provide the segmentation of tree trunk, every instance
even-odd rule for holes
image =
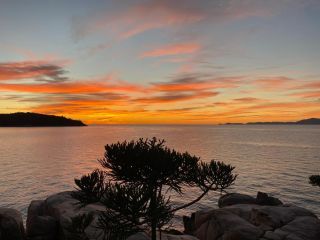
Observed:
[[[155,189],[152,194],[151,199],[150,206],[152,215],[151,218],[151,226],[152,240],[156,240],[156,235],[157,223],[157,219],[155,215],[156,203],[156,199],[157,195],[156,197],[157,192]]]

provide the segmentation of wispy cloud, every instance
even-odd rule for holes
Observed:
[[[318,90],[314,91],[306,91],[293,93],[289,94],[289,96],[294,97],[298,97],[304,99],[316,98],[320,98],[320,91]]]
[[[303,83],[296,86],[295,87],[294,89],[320,89],[320,81],[313,81],[311,82]]]
[[[39,61],[27,61],[23,62],[12,62],[0,63],[0,80],[11,80],[32,79],[36,79],[37,81],[54,82],[62,82],[67,80],[69,78],[65,77],[66,71],[63,66],[53,64],[49,62]]]
[[[145,98],[138,98],[133,101],[146,104],[155,103],[159,104],[163,103],[178,102],[190,100],[200,99],[212,97],[216,96],[220,93],[219,92],[199,91],[194,91],[196,92],[188,93],[183,93],[167,94],[159,96],[153,96]]]
[[[239,86],[243,77],[239,76],[231,77],[219,77],[215,78],[210,75],[202,74],[198,74],[193,73],[189,74],[180,74],[173,77],[171,81],[167,82],[153,83],[153,89],[160,91],[168,91],[166,92],[175,91],[194,91],[212,89],[235,88]]]
[[[283,76],[279,76],[277,77],[266,77],[257,79],[252,82],[255,85],[259,88],[262,89],[269,91],[273,91],[279,89],[287,89],[297,84],[298,82],[294,79]]]
[[[190,54],[194,53],[200,50],[201,46],[199,44],[195,43],[176,43],[178,44],[174,44],[162,46],[152,50],[147,51],[141,54],[142,59],[143,58],[148,57],[154,57],[169,56],[173,55]]]
[[[57,94],[74,94],[91,93],[114,92],[134,92],[141,91],[141,89],[138,85],[128,84],[106,84],[105,82],[91,81],[73,81],[75,82],[70,82],[52,83],[48,84],[44,83],[38,84],[39,83],[25,84],[0,83],[0,90],[12,91],[21,92],[38,93]]]
[[[237,98],[232,100],[239,103],[250,103],[248,104],[263,102],[268,102],[268,100],[267,99],[263,99],[252,97],[243,97],[241,98]]]
[[[317,84],[301,83],[286,77],[272,77],[258,78],[253,80],[244,76],[215,77],[211,74],[196,73],[180,74],[169,77],[167,81],[150,83],[143,85],[122,80],[112,74],[98,79],[76,80],[70,80],[66,82],[47,82],[43,83],[35,82],[11,82],[1,81],[0,90],[6,92],[6,97],[1,97],[0,100],[22,103],[30,103],[28,111],[35,111],[54,114],[63,114],[69,116],[75,116],[79,118],[88,119],[93,122],[117,122],[116,115],[122,122],[141,122],[142,117],[144,122],[171,121],[165,120],[168,114],[172,113],[169,119],[175,122],[222,122],[238,120],[245,121],[251,121],[263,118],[267,120],[278,120],[300,115],[307,116],[312,113],[316,113],[320,106],[320,101],[308,101],[312,98],[318,98],[318,92],[312,91],[310,87],[317,87]],[[284,86],[289,96],[284,102],[279,102],[277,98],[267,97],[271,96]],[[298,82],[305,87],[302,92],[291,92],[298,90],[289,88],[295,86]],[[249,91],[243,91],[243,84],[254,88]],[[258,97],[260,92],[267,93],[263,98]],[[282,119],[279,112],[285,115]],[[298,102],[297,97],[301,98]],[[227,93],[231,91],[232,95]],[[264,91],[265,87],[268,91]]]
[[[188,0],[184,0],[183,3],[179,1],[161,0],[151,0],[140,3],[130,1],[112,2],[114,8],[107,8],[99,12],[95,13],[95,17],[85,18],[81,17],[74,19],[74,24],[73,28],[75,38],[80,38],[95,33],[102,33],[106,32],[114,34],[121,38],[126,39],[151,30],[157,30],[166,28],[183,27],[195,23],[206,24],[210,24],[218,22],[233,21],[244,19],[251,17],[267,17],[281,13],[281,11],[290,7],[300,7],[306,4],[298,0],[280,2],[276,0],[264,1],[239,1],[227,0],[223,1],[211,0],[204,0],[198,1]]]
[[[127,38],[155,29],[161,29],[167,27],[178,26],[200,21],[205,17],[201,9],[195,6],[191,7],[186,1],[182,4],[178,2],[165,0],[164,1],[156,0],[135,4],[130,1],[122,5],[115,2],[112,4],[118,5],[117,10],[113,9],[112,12],[107,9],[95,18],[91,18],[86,21],[80,19],[74,20],[74,36],[77,38],[85,36],[93,32],[105,32],[107,29],[122,38]]]

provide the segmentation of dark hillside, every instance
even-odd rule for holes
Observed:
[[[17,112],[19,113],[5,114],[0,114],[0,127],[34,127],[57,126],[86,126],[84,123],[78,120],[75,120],[63,117],[51,115],[47,115],[35,113],[29,113]]]

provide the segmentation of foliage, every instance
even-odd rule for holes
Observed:
[[[89,239],[86,235],[85,230],[92,222],[94,218],[93,214],[81,214],[72,218],[71,219],[71,224],[68,229],[69,234],[68,239],[71,240],[89,240]]]
[[[198,201],[210,191],[224,191],[234,183],[236,177],[233,173],[234,167],[213,160],[208,163],[201,162],[199,157],[193,156],[187,152],[183,153],[178,152],[169,148],[164,145],[164,140],[154,139],[141,139],[134,141],[111,144],[105,146],[105,153],[104,158],[98,161],[106,171],[96,170],[90,174],[75,180],[78,190],[73,196],[80,201],[82,206],[96,202],[100,202],[106,207],[106,211],[100,213],[97,226],[106,232],[105,239],[122,239],[136,232],[151,229],[152,239],[156,240],[156,229],[161,230],[162,227],[169,223],[175,212],[191,205]],[[200,196],[188,203],[174,208],[170,200],[169,192],[176,192],[182,196],[184,189],[189,187],[197,187],[201,192]]]
[[[315,186],[319,186],[320,188],[320,175],[311,175],[309,178],[309,183]]]
[[[105,180],[105,176],[104,172],[97,169],[91,173],[87,175],[82,176],[81,179],[75,179],[75,183],[81,191],[74,193],[74,197],[80,201],[82,207],[83,206],[84,206],[91,203],[98,202],[100,201],[102,197],[106,190]]]

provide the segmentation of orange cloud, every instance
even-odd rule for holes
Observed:
[[[64,115],[82,119],[89,123],[177,123],[219,123],[230,122],[267,121],[285,121],[296,120],[305,117],[315,117],[320,116],[320,103],[302,102],[294,102],[259,104],[248,106],[239,105],[231,102],[222,105],[218,108],[207,105],[203,105],[178,109],[164,109],[156,107],[159,103],[159,107],[164,106],[160,103],[174,103],[176,101],[186,101],[194,99],[199,99],[209,97],[216,94],[204,93],[198,96],[192,95],[188,97],[174,99],[170,100],[161,97],[138,99],[134,100],[130,99],[103,101],[88,100],[70,101],[67,100],[63,102],[54,104],[42,104],[30,110],[51,114]],[[147,106],[151,110],[147,110],[144,106]]]
[[[47,79],[47,81],[65,81],[67,78],[63,76],[66,72],[61,66],[48,62],[42,61],[26,61],[24,62],[16,62],[0,63],[0,80],[9,80],[32,79]]]
[[[82,99],[83,100],[78,99],[80,100],[66,100],[56,103],[50,104],[44,103],[46,104],[41,104],[33,108],[32,111],[38,112],[49,113],[67,113],[80,114],[82,113],[91,114],[98,111],[107,110],[111,110],[108,108],[115,106],[127,106],[128,102],[129,101],[121,100],[102,100],[86,99],[88,100]]]
[[[296,86],[295,90],[296,89],[320,89],[320,82],[318,81],[314,82],[310,82]]]
[[[295,80],[287,77],[281,76],[277,77],[271,77],[258,79],[253,81],[252,83],[259,87],[259,88],[270,91],[270,90],[274,90],[288,88],[298,83]]]
[[[320,103],[316,102],[272,102],[261,104],[256,104],[248,106],[244,106],[230,102],[224,102],[223,104],[219,104],[221,108],[213,110],[211,116],[206,116],[214,122],[218,122],[222,123],[229,122],[238,122],[271,121],[292,121],[310,117],[320,117]],[[207,113],[203,113],[203,118]]]
[[[212,92],[202,91],[198,91],[200,92],[186,93],[177,94],[169,95],[156,96],[145,98],[140,98],[133,100],[136,102],[147,104],[154,103],[158,104],[161,103],[165,103],[176,102],[185,101],[189,100],[206,98],[216,96],[220,93],[216,92]]]
[[[141,56],[142,58],[149,57],[156,57],[174,55],[187,54],[191,54],[197,52],[201,47],[199,44],[195,43],[177,43],[179,44],[174,44],[163,46],[159,48],[144,52]]]
[[[303,98],[320,98],[320,92],[319,90],[317,91],[307,91],[303,92],[295,93],[290,94],[290,96],[298,97]]]
[[[79,82],[69,82],[38,84],[37,83],[31,84],[20,84],[0,83],[0,90],[13,91],[18,92],[41,93],[46,94],[44,93],[51,94],[73,94],[90,93],[113,92],[134,92],[141,91],[143,88],[136,85],[126,84],[107,84],[102,82],[92,81],[83,82],[77,81]]]
[[[234,101],[242,103],[253,103],[262,102],[266,102],[269,100],[262,99],[251,97],[245,97],[241,98],[233,99]]]
[[[97,80],[56,82],[43,83],[35,82],[9,83],[0,81],[0,91],[4,91],[6,95],[1,95],[0,101],[11,102],[13,106],[24,106],[25,110],[19,108],[20,111],[33,111],[67,116],[82,119],[88,123],[220,123],[232,121],[269,121],[297,119],[303,116],[318,117],[320,113],[320,103],[308,98],[317,97],[319,93],[310,89],[317,87],[317,82],[308,82],[304,84],[305,92],[291,94],[285,103],[275,99],[273,93],[281,90],[292,91],[289,86],[295,86],[300,82],[284,78],[267,78],[250,81],[241,76],[229,77],[213,77],[207,74],[194,74],[179,74],[172,77],[166,82],[151,83],[145,86],[120,80],[111,75]],[[270,79],[273,84],[270,86],[283,86],[274,88],[270,87],[268,93],[262,98],[253,97],[264,91],[258,88],[252,96],[250,92],[245,93],[243,87],[252,82],[259,86],[268,84]],[[299,95],[306,98],[299,101],[294,97]]]
[[[313,108],[320,107],[320,102],[277,102],[275,103],[260,104],[258,105],[248,107],[247,109],[260,109],[258,110],[265,109],[276,110],[278,111],[280,109],[286,109],[284,110],[292,109],[296,110],[299,109],[303,110],[305,108]]]

